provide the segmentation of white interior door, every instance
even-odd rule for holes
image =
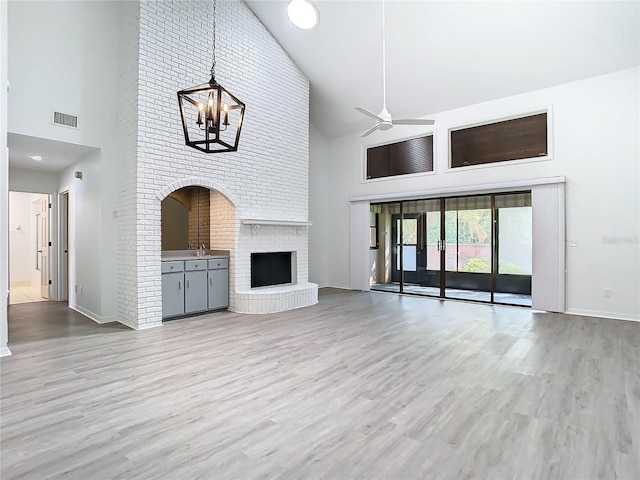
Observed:
[[[38,251],[41,276],[40,282],[41,290],[41,296],[46,299],[50,299],[50,229],[49,200],[40,200],[40,211],[38,215]]]

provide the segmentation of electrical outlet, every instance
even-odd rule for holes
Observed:
[[[604,298],[611,298],[612,296],[612,290],[609,288],[605,288],[604,291]]]

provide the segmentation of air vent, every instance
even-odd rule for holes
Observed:
[[[78,129],[78,117],[75,115],[67,114],[55,111],[53,111],[53,115],[52,122],[55,125],[59,125]]]

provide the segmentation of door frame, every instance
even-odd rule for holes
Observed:
[[[359,225],[369,226],[370,203],[387,203],[408,200],[491,193],[506,193],[512,191],[530,190],[532,195],[533,235],[533,245],[532,308],[561,313],[566,311],[566,292],[565,205],[565,176],[551,176],[501,182],[444,187],[407,192],[398,192],[379,194],[356,195],[347,198],[351,205],[351,254],[350,258],[351,288],[368,291],[369,249],[368,231],[364,227],[360,233]]]
[[[69,188],[59,191],[58,198],[59,213],[58,230],[58,284],[57,301],[69,301],[69,248],[68,244],[69,238]]]

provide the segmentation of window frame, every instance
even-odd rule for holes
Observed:
[[[540,109],[534,109],[512,113],[504,116],[489,117],[485,117],[476,121],[450,126],[447,131],[447,150],[448,160],[446,173],[472,170],[486,168],[491,168],[511,166],[528,163],[546,161],[553,159],[553,110],[551,105]],[[480,126],[490,125],[496,123],[547,113],[547,154],[543,156],[530,157],[521,159],[499,161],[475,165],[452,167],[452,150],[451,133],[457,131]]]
[[[437,173],[437,128],[430,132],[423,132],[418,134],[405,137],[395,138],[368,144],[361,145],[361,183],[363,184],[383,181],[401,181],[405,179],[434,175]],[[432,136],[432,147],[433,169],[430,171],[396,175],[383,177],[367,178],[367,149],[373,148],[399,143],[428,136]]]

